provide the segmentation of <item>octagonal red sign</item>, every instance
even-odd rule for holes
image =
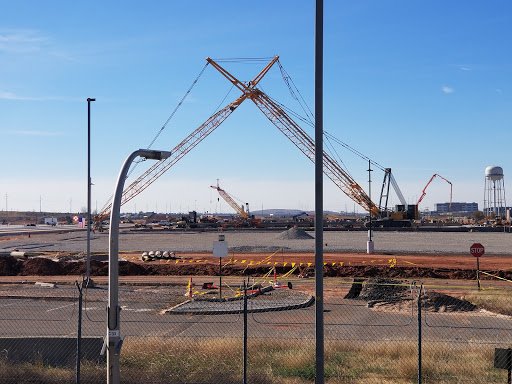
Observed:
[[[470,253],[475,257],[481,257],[485,252],[484,246],[482,244],[478,243],[474,243],[470,248]]]

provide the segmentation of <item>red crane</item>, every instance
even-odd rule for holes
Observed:
[[[451,182],[438,174],[434,174],[430,179],[424,188],[421,195],[416,204],[417,206],[420,203],[426,194],[426,190],[429,185],[433,180],[435,177],[439,177],[444,180],[448,183],[450,184],[450,202],[449,209],[451,212],[453,186]]]

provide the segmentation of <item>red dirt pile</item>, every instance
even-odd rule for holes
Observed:
[[[476,274],[474,270],[439,268],[409,267],[394,267],[373,265],[357,266],[325,265],[324,270],[325,277],[361,277],[416,278],[467,279],[476,279]],[[86,274],[86,262],[58,262],[45,258],[33,258],[26,260],[19,260],[13,257],[0,257],[0,276],[71,275]],[[119,275],[125,276],[164,275],[187,276],[193,275],[198,276],[215,276],[219,274],[219,266],[211,263],[143,264],[126,261],[119,261]],[[232,264],[223,265],[222,275],[245,276],[262,276],[269,272],[269,266],[247,266]],[[108,276],[108,263],[95,260],[91,260],[91,276]],[[512,270],[508,271],[495,271],[490,273],[500,277],[512,280]],[[276,266],[276,271],[279,276],[290,270],[281,266]],[[307,270],[310,275],[314,274],[314,265]],[[479,276],[485,279],[490,279],[493,277]]]

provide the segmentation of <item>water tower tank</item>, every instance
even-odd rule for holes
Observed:
[[[495,181],[503,179],[504,176],[502,167],[498,166],[488,166],[485,170],[485,175],[486,179],[490,180]]]

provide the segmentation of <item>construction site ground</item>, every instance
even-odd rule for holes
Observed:
[[[512,233],[425,233],[375,232],[375,254],[369,255],[365,252],[367,237],[366,232],[325,232],[324,237],[324,273],[326,277],[376,277],[475,280],[476,276],[476,260],[469,252],[469,247],[475,242],[481,242],[486,248],[486,254],[480,258],[480,269],[490,274],[481,274],[481,279],[496,280],[493,276],[512,280]],[[212,256],[213,242],[218,240],[218,233],[157,231],[151,233],[134,231],[128,228],[120,234],[120,280],[164,282],[167,276],[182,276],[185,280],[191,276],[217,276],[219,272],[219,259]],[[26,234],[0,237],[0,274],[1,280],[25,281],[43,276],[51,276],[54,281],[74,279],[85,272],[86,230],[68,232],[41,234],[30,236]],[[277,232],[242,230],[223,233],[229,245],[228,257],[221,260],[223,275],[240,276],[263,276],[273,267],[280,276],[295,268],[293,276],[299,276],[299,266],[303,273],[313,277],[315,260],[313,232],[292,229]],[[95,233],[91,245],[91,276],[100,281],[106,279],[108,274],[108,233]],[[166,250],[175,252],[175,259],[147,261],[141,259],[142,251]],[[26,255],[17,259],[5,256],[14,251]]]

